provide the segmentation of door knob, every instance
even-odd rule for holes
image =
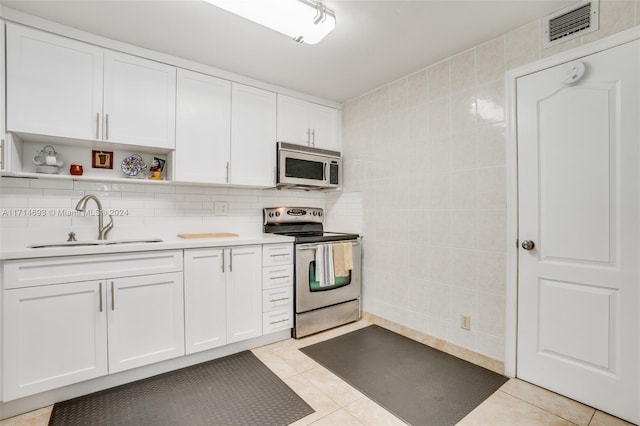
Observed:
[[[535,245],[535,244],[533,241],[529,240],[524,240],[521,245],[523,249],[527,250],[529,251],[534,249]]]

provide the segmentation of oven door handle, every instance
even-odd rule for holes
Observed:
[[[315,250],[318,246],[322,245],[335,244],[339,244],[342,242],[330,242],[326,243],[321,243],[309,245],[300,245],[296,246],[297,251],[298,250]],[[352,247],[353,246],[358,246],[361,244],[358,242],[351,242]]]

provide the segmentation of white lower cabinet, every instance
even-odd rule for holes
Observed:
[[[97,255],[57,257],[6,261],[2,263],[3,290],[2,377],[3,402],[9,401],[95,378],[289,329],[293,326],[293,244],[287,243]]]
[[[267,334],[293,328],[293,280],[294,276],[293,265],[293,244],[275,244],[273,245],[265,245],[263,249],[263,272],[262,287],[263,299],[262,303],[263,313],[263,334]]]
[[[262,286],[262,251],[261,246],[243,246],[228,249],[230,260],[227,277],[227,342],[231,343],[262,335],[262,296],[261,292]]]
[[[3,400],[8,401],[86,380],[184,355],[184,312],[181,250],[138,254],[71,257],[8,261],[3,264],[4,287],[3,294]],[[101,279],[96,276],[108,269],[113,278]],[[141,274],[151,268],[163,273]]]
[[[262,250],[260,245],[222,248],[186,249],[184,254],[186,331],[186,350],[187,354],[213,348],[219,346],[244,340],[262,335],[262,270]]]
[[[225,253],[224,249],[214,248],[205,248],[201,249],[189,249],[184,251],[185,313],[185,352],[189,354],[218,347],[226,344],[226,274],[223,270],[223,257]]]
[[[108,373],[107,342],[107,324],[104,282],[93,281],[15,289],[4,291],[3,393],[3,399],[7,401],[104,375]]]
[[[113,373],[149,364],[184,355],[184,314],[182,274],[178,272],[173,273],[150,275],[109,280],[108,290],[111,294],[107,297],[109,372]]]

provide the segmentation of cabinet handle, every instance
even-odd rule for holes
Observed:
[[[99,284],[99,312],[103,312],[103,285],[101,281]]]
[[[1,139],[0,142],[0,170],[4,170],[5,168],[5,148],[6,148],[4,139]]]
[[[288,253],[282,253],[278,254],[271,254],[268,256],[273,257],[283,256],[287,256],[290,254]]]
[[[225,270],[225,251],[223,248],[222,255],[222,271],[224,274]]]
[[[96,114],[96,139],[100,139],[99,131],[100,125],[100,114],[98,111]]]
[[[105,140],[109,140],[109,114],[105,114]]]
[[[229,183],[230,178],[229,173],[229,162],[226,162],[226,183]]]
[[[114,283],[112,280],[111,285],[111,310],[114,311],[115,309],[115,294]]]
[[[309,127],[307,130],[307,145],[311,145],[311,130]]]
[[[276,276],[268,278],[271,280],[281,279],[285,279],[291,277],[288,275],[284,276]]]
[[[315,129],[313,129],[312,132],[312,146],[315,147]]]
[[[273,302],[284,301],[289,300],[289,297],[286,297],[284,298],[270,299],[269,302]]]
[[[229,249],[229,261],[230,259],[229,266],[229,271],[232,272],[233,272],[233,254],[232,249]]]
[[[288,317],[287,319],[284,319],[276,321],[271,321],[270,324],[271,325],[277,324],[285,322],[288,322],[289,321]]]

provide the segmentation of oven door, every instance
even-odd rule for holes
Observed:
[[[333,243],[313,243],[296,245],[296,274],[295,287],[296,313],[301,313],[324,307],[358,299],[361,293],[361,249],[359,240],[349,240]],[[348,277],[336,277],[334,285],[319,286],[315,271],[316,265],[316,249],[321,244],[327,245],[346,243],[352,244],[353,268],[350,272]]]

